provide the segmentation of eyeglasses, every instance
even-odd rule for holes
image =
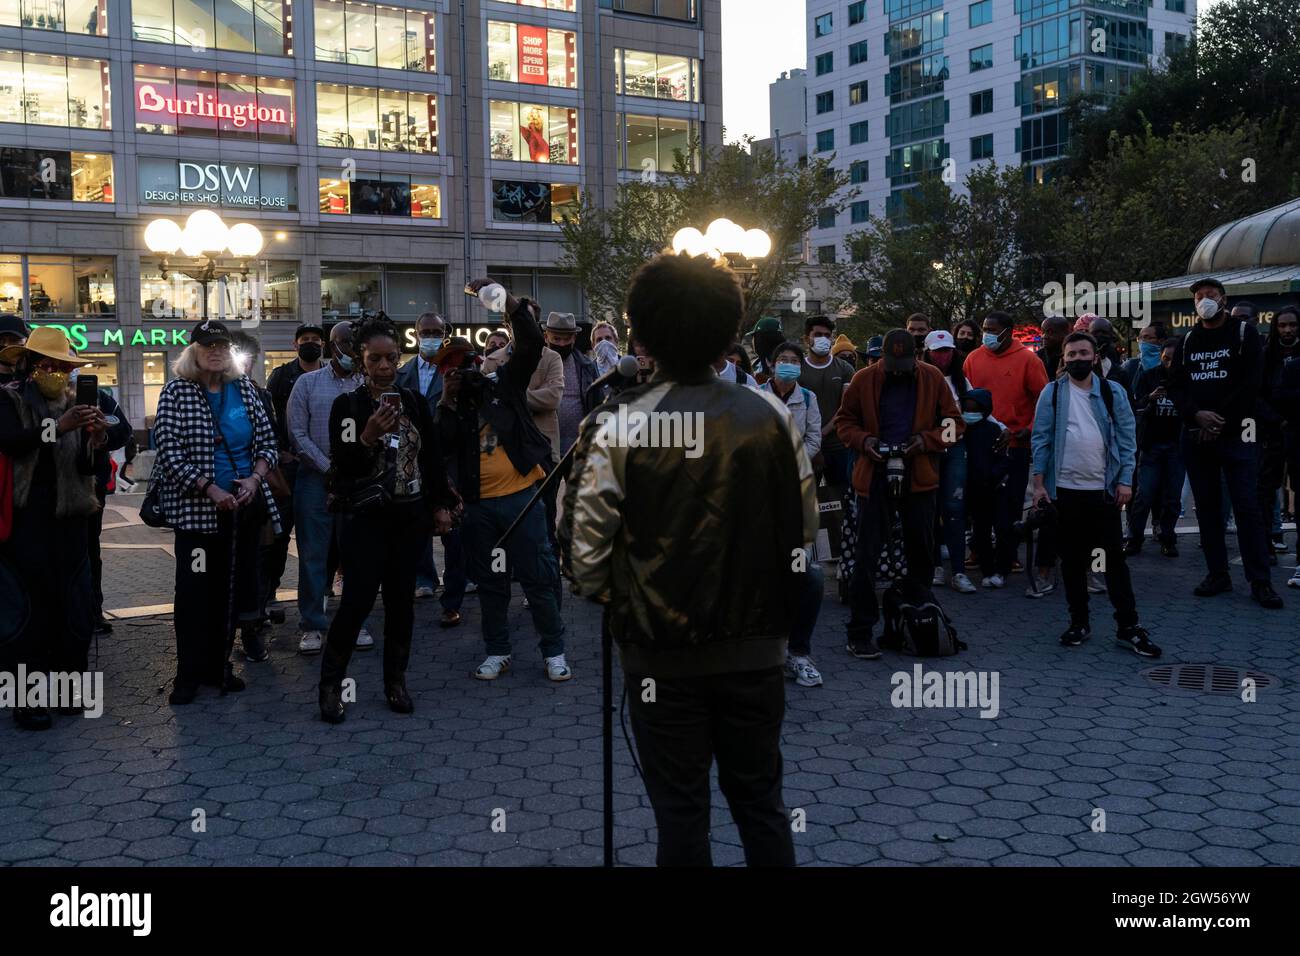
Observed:
[[[211,351],[231,351],[231,342],[224,340],[218,340],[205,343],[199,343],[201,348]]]

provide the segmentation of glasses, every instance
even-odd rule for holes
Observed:
[[[231,344],[229,341],[220,340],[212,342],[204,343],[199,343],[201,348],[210,351],[218,351],[229,352],[231,349]]]

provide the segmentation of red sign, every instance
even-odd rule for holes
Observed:
[[[519,25],[517,29],[518,37],[518,68],[519,82],[540,85],[548,85],[547,30],[539,27]]]
[[[288,111],[284,108],[259,104],[256,94],[236,95],[224,94],[220,101],[215,94],[185,83],[179,83],[177,91],[170,89],[167,84],[136,82],[136,108],[139,113],[163,113],[178,117],[183,116],[222,122],[238,129],[261,124],[289,125]],[[162,93],[157,89],[158,84],[163,86]]]

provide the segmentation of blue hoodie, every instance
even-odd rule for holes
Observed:
[[[1009,465],[1009,457],[1006,451],[994,452],[994,444],[1000,435],[1002,428],[989,419],[994,405],[991,391],[980,388],[969,388],[964,396],[963,409],[966,401],[974,401],[985,417],[977,424],[967,424],[962,441],[966,448],[968,484],[987,489],[1000,485],[1007,476]]]

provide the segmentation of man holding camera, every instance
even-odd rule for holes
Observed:
[[[1161,652],[1138,622],[1136,604],[1125,556],[1120,510],[1131,501],[1136,454],[1136,425],[1123,382],[1106,380],[1097,373],[1097,344],[1089,333],[1075,332],[1066,337],[1063,360],[1067,376],[1048,384],[1038,399],[1032,437],[1032,476],[1036,509],[1056,508],[1063,579],[1071,623],[1059,639],[1063,646],[1077,647],[1090,638],[1088,570],[1097,557],[1102,557],[1108,594],[1118,626],[1117,641],[1143,657],[1158,658]]]
[[[498,541],[531,502],[537,483],[543,479],[552,454],[551,442],[537,426],[528,405],[528,388],[542,356],[543,339],[535,303],[506,295],[505,323],[514,340],[512,356],[489,377],[475,368],[479,361],[468,341],[452,339],[434,358],[446,378],[437,416],[441,446],[452,459],[452,473],[466,506],[461,531],[469,578],[478,584],[487,657],[473,675],[480,680],[495,680],[508,671],[513,661],[507,613],[512,575],[525,592],[539,639],[547,676],[553,681],[568,681],[572,676],[564,655],[564,629],[558,607],[559,571],[555,553],[550,545],[544,507],[539,503],[525,516],[502,547],[503,554],[494,552]],[[491,281],[480,278],[466,287],[476,293]]]
[[[901,516],[908,570],[905,585],[913,591],[927,591],[932,580],[939,473],[938,455],[956,443],[966,427],[943,374],[936,366],[917,362],[913,337],[903,329],[893,329],[884,338],[882,360],[855,375],[846,390],[836,420],[836,433],[847,448],[859,452],[851,480],[858,499],[857,553],[851,587],[851,616],[847,626],[847,651],[859,659],[876,659],[882,655],[871,635],[879,616],[873,566],[891,523],[890,517],[895,506]]]

